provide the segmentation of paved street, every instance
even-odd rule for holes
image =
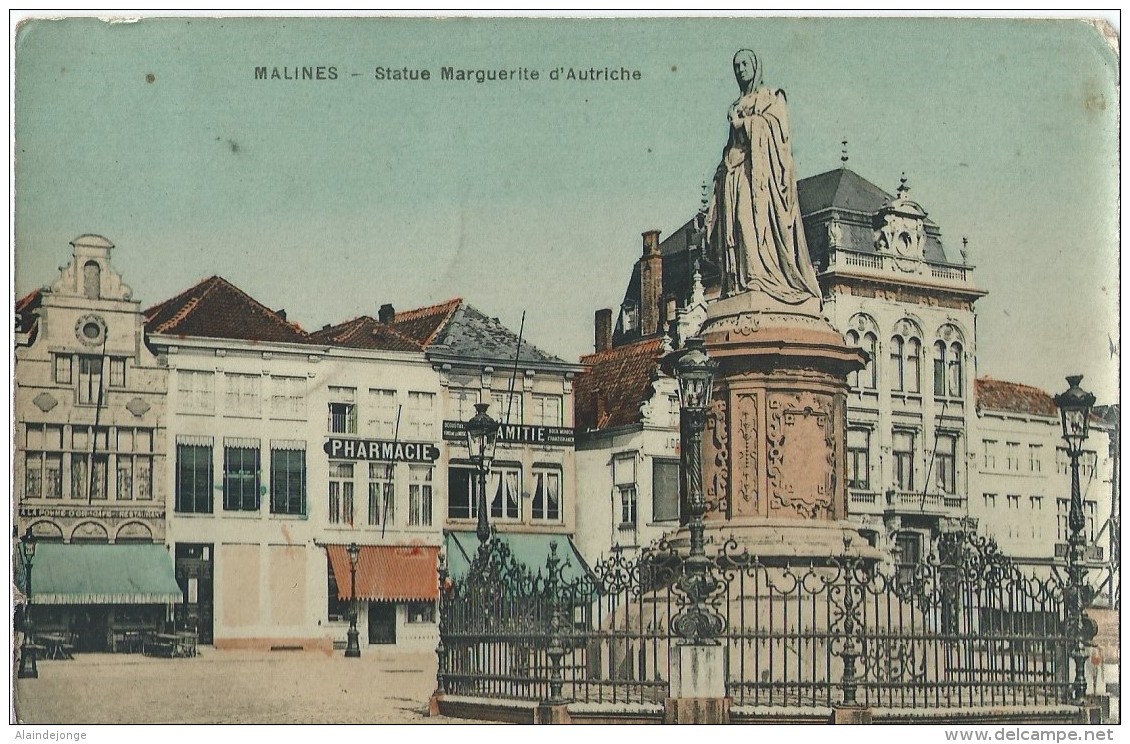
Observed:
[[[71,723],[216,723],[472,723],[465,720],[427,717],[427,700],[435,685],[435,654],[399,654],[367,648],[360,659],[345,659],[340,650],[331,655],[299,652],[217,651],[206,647],[196,659],[159,659],[130,654],[83,654],[70,661],[40,661],[38,680],[16,680],[14,706],[19,722],[60,724]]]

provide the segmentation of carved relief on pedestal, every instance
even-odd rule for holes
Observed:
[[[767,448],[769,516],[798,516],[804,518],[831,518],[835,487],[833,479],[836,452],[833,396],[804,392],[770,394],[768,401]]]
[[[707,518],[728,519],[729,507],[729,445],[726,390],[716,392],[706,417],[706,427],[702,451],[704,483],[704,497],[706,502]]]
[[[732,516],[753,516],[759,513],[759,493],[758,447],[759,441],[758,398],[756,393],[738,393],[735,397],[733,414],[731,418],[733,429],[733,451],[731,481],[733,497]]]

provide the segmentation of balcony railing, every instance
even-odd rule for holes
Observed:
[[[862,489],[849,489],[848,499],[849,513],[923,513],[952,516],[956,512],[964,513],[966,505],[966,497],[962,495],[937,493],[927,493],[903,491],[893,491],[886,493]]]
[[[888,272],[898,269],[899,273],[906,273],[908,260],[891,255],[874,253],[864,253],[842,250],[830,250],[828,254],[827,271],[848,268],[871,270],[877,272]],[[964,284],[970,282],[972,267],[961,265],[928,263],[923,260],[917,272],[921,275],[950,282]]]

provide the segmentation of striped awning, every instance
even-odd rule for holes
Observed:
[[[359,599],[374,601],[433,601],[438,599],[438,546],[403,545],[361,546],[356,575],[357,595]],[[331,544],[326,547],[338,588],[339,599],[351,600],[351,567],[346,545]]]
[[[32,603],[37,604],[166,604],[182,601],[182,592],[175,579],[173,561],[166,547],[158,544],[83,544],[38,543],[32,564]]]

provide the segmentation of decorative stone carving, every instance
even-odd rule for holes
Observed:
[[[735,502],[733,511],[735,515],[757,515],[760,506],[758,481],[760,474],[758,467],[759,422],[758,415],[758,396],[754,393],[738,393],[735,400],[735,409],[731,424],[734,428],[732,487]]]
[[[86,346],[98,346],[104,343],[106,335],[106,321],[101,317],[94,314],[89,314],[81,317],[76,321],[75,328],[75,334],[77,339]]]
[[[42,392],[33,399],[33,403],[43,412],[48,412],[58,405],[57,399],[49,393],[45,392]]]
[[[708,515],[713,512],[725,520],[729,512],[729,435],[728,406],[726,400],[727,390],[715,391],[714,399],[707,413],[703,452],[704,488]]]
[[[118,542],[125,540],[134,540],[132,541],[145,540],[152,541],[153,534],[149,527],[142,523],[138,522],[130,522],[121,526],[118,530],[115,537],[115,541]]]
[[[71,537],[71,541],[78,540],[108,541],[108,534],[105,527],[97,523],[88,521],[77,526],[73,531]]]
[[[142,399],[138,397],[135,397],[126,404],[126,409],[136,417],[140,418],[148,411],[150,410],[151,406]]]
[[[834,477],[836,451],[834,425],[834,403],[831,396],[805,392],[801,393],[771,394],[768,401],[767,459],[769,482],[769,503],[770,517],[775,512],[787,512],[807,519],[827,518],[831,516],[835,488]]]

